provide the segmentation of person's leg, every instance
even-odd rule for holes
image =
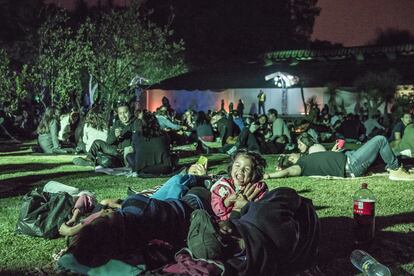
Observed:
[[[248,145],[249,134],[251,134],[248,128],[246,127],[245,127],[238,136],[237,141],[235,145],[239,148],[246,148]]]
[[[351,171],[355,176],[359,176],[363,174],[372,164],[375,160],[379,154],[385,163],[387,168],[394,170],[398,169],[399,165],[398,161],[396,157],[392,151],[387,140],[384,136],[375,136],[370,140],[358,149],[354,151],[346,152],[350,162],[349,167]]]
[[[87,157],[91,159],[91,160],[95,160],[98,152],[102,152],[102,153],[116,157],[120,156],[119,155],[119,153],[116,147],[117,146],[110,145],[105,142],[101,140],[95,140],[92,145],[88,153],[87,152]]]
[[[248,130],[249,135],[248,133],[247,145],[247,149],[251,151],[258,151],[262,153],[265,153],[261,151],[262,146],[260,141],[257,136],[249,131]]]
[[[115,146],[109,145],[105,142],[101,140],[95,140],[92,145],[88,153],[86,158],[78,157],[77,157],[73,159],[73,163],[76,165],[83,166],[95,166],[96,164],[96,159],[98,155],[98,152],[100,152],[113,157],[118,158],[120,161],[121,159],[120,163],[122,163],[122,158],[119,154],[118,150]],[[102,165],[105,166],[110,166],[109,164],[107,165]]]
[[[54,153],[53,152],[53,145],[50,138],[46,135],[39,135],[38,138],[38,144],[41,149],[43,153],[50,154]]]
[[[192,187],[196,185],[196,178],[192,175],[185,174],[187,175],[176,175],[172,177],[166,182],[162,186],[158,191],[154,193],[151,197],[159,200],[172,199],[179,199]]]

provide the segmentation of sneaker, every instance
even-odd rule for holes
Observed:
[[[39,146],[35,145],[36,146],[31,146],[30,148],[33,153],[42,153],[42,150]]]
[[[138,194],[139,192],[135,190],[130,187],[128,187],[127,190],[127,196],[134,195]]]
[[[80,166],[95,166],[94,162],[91,160],[89,160],[85,158],[79,157],[75,157],[77,158],[74,158],[72,162],[73,162],[73,164]]]
[[[414,181],[414,174],[411,174],[408,172],[402,167],[398,168],[400,169],[394,170],[389,169],[389,178],[390,180],[409,181]]]

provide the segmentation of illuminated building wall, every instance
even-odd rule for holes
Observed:
[[[225,103],[225,109],[228,110],[228,104],[232,101],[236,110],[238,100],[243,99],[245,107],[245,113],[257,113],[257,95],[260,89],[228,89],[218,92],[207,90],[197,90],[193,91],[179,90],[159,90],[155,89],[146,91],[147,101],[147,109],[154,111],[161,105],[161,100],[163,96],[169,98],[171,106],[180,114],[189,108],[206,111],[209,109],[214,110],[219,110],[221,105],[221,100],[224,99]],[[295,115],[304,114],[304,109],[302,101],[301,92],[300,88],[290,88],[288,91],[288,115]],[[282,89],[278,88],[264,88],[263,90],[266,94],[266,110],[274,108],[280,112],[282,108]],[[338,107],[344,102],[347,113],[353,113],[356,102],[356,94],[345,90],[339,90],[336,99]],[[320,108],[329,101],[329,95],[325,93],[326,87],[320,87],[318,88],[304,88],[305,101],[315,95]]]

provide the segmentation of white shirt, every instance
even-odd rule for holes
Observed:
[[[105,130],[102,131],[92,127],[87,123],[84,126],[83,135],[82,139],[85,144],[86,151],[89,152],[90,148],[92,144],[95,140],[100,140],[105,141],[107,140],[108,132],[109,131]]]

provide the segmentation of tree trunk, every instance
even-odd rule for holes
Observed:
[[[309,114],[308,113],[307,110],[307,106],[304,95],[304,90],[302,84],[300,87],[301,91],[301,95],[304,108],[305,115]]]

